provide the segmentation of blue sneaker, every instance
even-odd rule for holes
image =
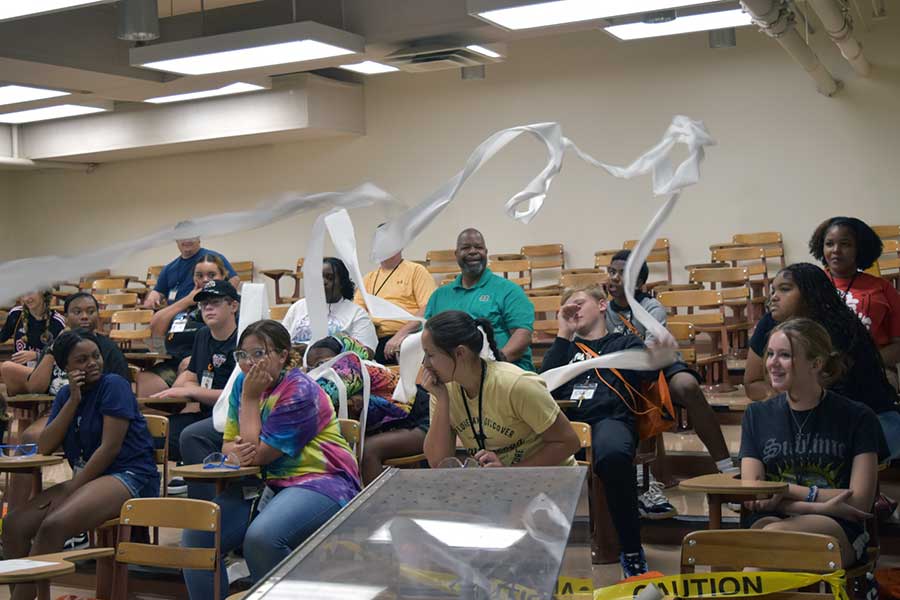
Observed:
[[[627,553],[621,552],[619,557],[624,579],[643,574],[648,571],[648,567],[643,549],[641,549],[637,552]]]

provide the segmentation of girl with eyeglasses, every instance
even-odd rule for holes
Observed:
[[[81,532],[94,529],[109,519],[117,517],[124,501],[138,497],[159,496],[160,480],[155,461],[153,441],[128,381],[116,374],[103,372],[103,359],[95,335],[85,329],[63,332],[56,340],[53,347],[55,361],[67,370],[69,382],[55,397],[47,426],[39,436],[38,453],[48,456],[61,447],[73,471],[72,479],[48,488],[8,515],[3,522],[3,546],[5,558],[16,558],[62,551],[66,540]],[[23,583],[15,586],[11,597],[16,600],[34,599],[36,592],[33,584]]]
[[[222,449],[224,456],[234,455],[241,465],[262,467],[258,498],[247,497],[247,479],[237,482],[213,500],[222,507],[221,556],[242,545],[253,582],[260,579],[357,494],[360,489],[358,466],[352,451],[342,436],[331,401],[323,390],[298,367],[300,359],[292,350],[289,332],[278,321],[262,320],[249,325],[240,336],[235,358],[241,370],[230,395]],[[213,573],[209,571],[183,570],[190,597],[195,600],[213,599]],[[182,543],[185,547],[213,547],[214,534],[190,530],[185,532]],[[226,570],[222,567],[220,589],[224,598],[228,588]]]
[[[878,460],[887,454],[884,439],[876,417],[870,408],[826,389],[828,385],[845,368],[839,354],[833,350],[828,331],[810,319],[794,318],[780,324],[771,332],[765,351],[767,379],[776,396],[748,406],[743,419],[741,446],[741,479],[789,482],[788,490],[769,499],[747,501],[744,506],[753,512],[742,523],[753,528],[826,534],[834,537],[839,541],[843,567],[851,566],[864,557],[868,538],[863,521],[871,516],[876,489]]]

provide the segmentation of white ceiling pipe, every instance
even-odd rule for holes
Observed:
[[[870,72],[870,65],[864,54],[861,46],[854,35],[852,21],[849,14],[842,7],[837,0],[809,0],[810,4],[821,20],[825,30],[834,43],[838,46],[843,56],[851,65],[856,73],[863,77],[867,77]]]
[[[818,91],[824,95],[831,96],[838,90],[838,84],[821,63],[816,55],[806,43],[795,27],[794,15],[781,0],[741,0],[742,6],[750,15],[763,32],[772,37],[801,65],[814,80]]]
[[[30,159],[7,157],[0,157],[0,170],[4,167],[8,167],[20,169],[57,169],[76,170],[88,172],[94,169],[97,165],[82,163],[72,163],[57,161],[44,161],[40,160],[36,161]]]

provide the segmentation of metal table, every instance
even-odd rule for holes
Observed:
[[[474,468],[411,470],[389,469],[248,592],[244,600],[302,598],[306,600],[337,599],[500,598],[551,599],[586,473],[585,467],[551,467],[545,468]]]

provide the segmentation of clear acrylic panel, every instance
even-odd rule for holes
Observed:
[[[556,467],[552,468],[447,469],[391,470],[385,473],[249,592],[246,600],[388,599],[449,598],[482,599],[492,598],[551,599],[586,473],[585,467]]]

